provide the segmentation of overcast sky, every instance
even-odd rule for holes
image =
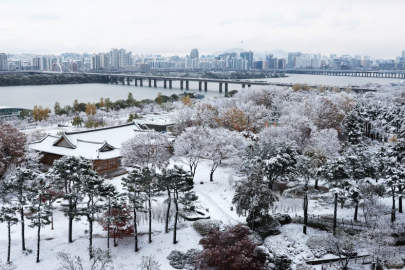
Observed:
[[[63,52],[86,52],[90,53],[105,52],[113,48],[124,48],[135,53],[147,53],[185,56],[193,48],[198,48],[201,54],[208,54],[233,48],[241,48],[258,52],[263,52],[279,49],[286,51],[299,51],[307,53],[366,55],[376,58],[396,58],[405,48],[405,0],[244,0],[142,0],[0,0],[0,52],[15,53],[59,54]]]

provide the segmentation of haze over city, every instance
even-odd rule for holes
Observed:
[[[405,36],[401,34],[404,24],[402,17],[405,4],[402,0],[375,1],[348,1],[300,1],[296,0],[278,1],[196,1],[174,0],[170,1],[158,0],[146,1],[81,1],[77,0],[67,1],[38,0],[34,2],[26,0],[15,1],[9,0],[1,0],[0,9],[4,11],[0,19],[0,34],[1,52],[13,53],[58,54],[64,52],[83,52],[94,53],[108,50],[115,47],[122,47],[135,53],[156,53],[164,55],[187,55],[191,48],[198,47],[202,55],[237,47],[258,52],[263,52],[279,49],[286,51],[301,51],[309,53],[367,55],[378,58],[395,58],[405,43]]]

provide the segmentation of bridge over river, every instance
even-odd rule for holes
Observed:
[[[129,85],[133,81],[135,81],[135,86],[143,86],[144,82],[148,83],[148,87],[157,87],[157,81],[163,81],[163,88],[172,88],[173,86],[172,81],[180,81],[180,89],[184,89],[189,90],[189,81],[198,82],[200,92],[204,89],[204,91],[208,91],[208,83],[214,83],[218,84],[219,92],[223,92],[223,85],[226,94],[228,91],[228,84],[238,84],[242,86],[242,88],[249,87],[253,85],[260,86],[274,86],[291,87],[294,85],[291,83],[281,83],[269,82],[261,80],[243,80],[219,79],[197,78],[162,76],[136,75],[122,74],[95,73],[80,73],[82,74],[105,77],[108,77],[108,81],[113,84],[113,83],[117,84],[120,83]],[[365,89],[354,87],[351,89],[356,92],[362,92],[377,91],[372,89]],[[334,88],[334,86],[330,86],[324,85],[325,88],[330,90]],[[308,85],[313,89],[317,88],[317,85]],[[344,90],[349,87],[339,87],[340,90]]]

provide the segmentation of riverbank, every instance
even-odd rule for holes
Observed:
[[[77,84],[100,83],[107,83],[108,81],[107,79],[99,76],[93,76],[78,74],[34,74],[30,75],[22,74],[4,74],[0,76],[0,86],[17,86],[40,85],[49,85],[72,84]]]

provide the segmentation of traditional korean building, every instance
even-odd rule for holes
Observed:
[[[134,123],[124,125],[77,132],[65,132],[59,136],[47,135],[41,140],[29,145],[30,149],[41,152],[43,156],[40,162],[51,167],[54,161],[64,156],[81,156],[89,160],[93,161],[94,168],[99,174],[113,171],[118,169],[121,157],[120,148],[122,143],[142,132],[151,132],[151,130],[142,129],[138,124]]]

